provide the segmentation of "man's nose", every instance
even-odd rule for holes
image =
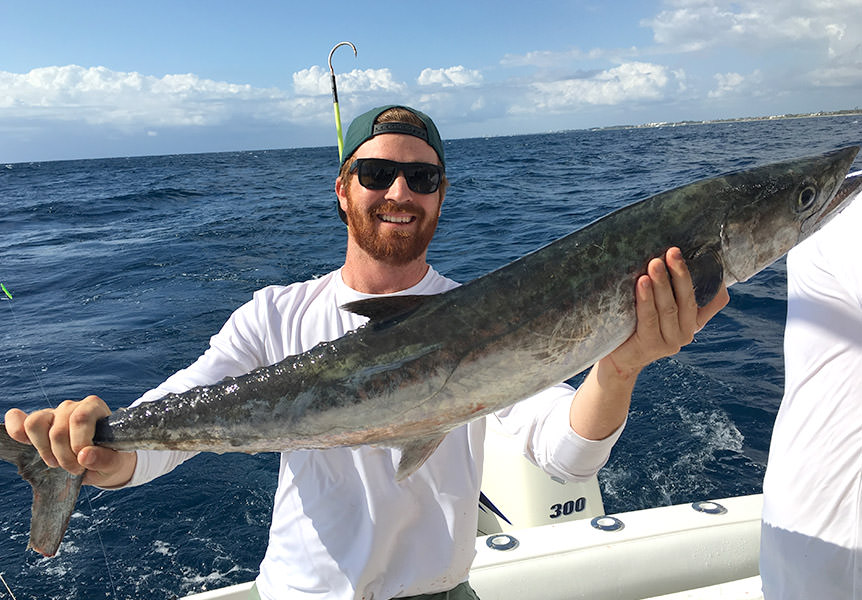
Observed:
[[[410,190],[403,172],[399,170],[398,174],[396,175],[395,179],[388,189],[387,197],[398,198],[412,198],[412,192]]]

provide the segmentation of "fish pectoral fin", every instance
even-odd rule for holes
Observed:
[[[438,437],[424,438],[406,444],[401,447],[402,452],[401,457],[396,475],[396,480],[401,481],[405,479],[422,466],[443,440],[443,436]]]
[[[30,537],[28,547],[46,556],[53,556],[57,551],[64,535],[76,503],[83,479],[83,474],[75,476],[60,468],[49,468],[42,460],[33,446],[22,444],[9,437],[4,425],[0,423],[0,458],[17,466],[19,473],[33,487],[33,500],[31,514]]]
[[[705,306],[715,297],[724,279],[724,268],[719,252],[711,247],[701,247],[690,253],[686,253],[684,257],[693,281],[696,302],[699,307]]]
[[[400,296],[389,296],[378,298],[370,298],[351,302],[341,306],[342,309],[364,316],[368,317],[374,325],[379,325],[411,314],[436,295],[402,295]]]

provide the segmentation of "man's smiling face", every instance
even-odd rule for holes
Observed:
[[[356,173],[348,173],[349,182],[341,182],[340,203],[347,215],[350,235],[363,250],[375,259],[388,264],[399,265],[408,263],[424,255],[436,229],[444,193],[442,187],[431,194],[419,194],[409,189],[401,172],[387,190],[372,190],[364,188],[359,182]],[[361,158],[381,158],[401,162],[419,162],[439,164],[435,150],[424,141],[413,136],[393,133],[376,136],[361,145],[350,160]]]

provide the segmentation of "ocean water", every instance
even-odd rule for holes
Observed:
[[[229,314],[264,285],[302,280],[324,274],[341,265],[346,233],[336,214],[333,187],[337,161],[334,147],[265,151],[0,165],[0,278],[15,298],[0,300],[0,408],[39,409],[96,392],[113,407],[124,406],[202,353]],[[862,126],[855,116],[566,133],[447,141],[446,148],[451,187],[428,259],[439,271],[462,282],[505,264],[617,208],[669,188],[723,172],[861,143]],[[264,551],[278,464],[276,454],[201,456],[147,486],[111,493],[85,488],[58,556],[48,560],[26,550],[31,492],[10,464],[0,463],[0,571],[18,599],[165,599],[252,579]],[[749,281],[732,287],[731,302],[681,354],[650,366],[639,380],[627,429],[599,477],[608,513],[759,492],[783,379],[782,352],[786,278],[783,260]]]

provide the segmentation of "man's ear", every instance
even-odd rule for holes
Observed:
[[[345,186],[341,176],[336,178],[335,185],[335,191],[338,198],[339,205],[343,211],[347,212],[347,206]]]

